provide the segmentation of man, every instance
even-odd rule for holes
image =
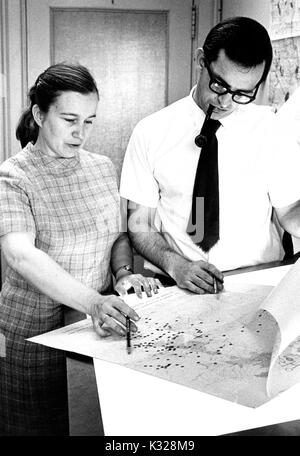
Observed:
[[[203,48],[197,50],[197,62],[199,66],[198,80],[190,95],[145,118],[135,127],[125,156],[121,180],[121,196],[128,200],[128,229],[133,245],[137,252],[157,267],[156,272],[161,271],[169,276],[181,287],[199,293],[218,291],[222,289],[223,275],[220,271],[281,259],[284,255],[281,240],[284,229],[299,237],[299,217],[300,181],[295,170],[300,170],[300,154],[293,141],[281,135],[272,138],[279,130],[269,133],[275,116],[270,108],[253,104],[260,86],[266,80],[272,61],[272,49],[268,33],[262,25],[250,18],[236,17],[224,21],[214,27],[207,36]],[[218,193],[219,203],[217,210],[218,223],[217,240],[210,249],[202,249],[187,231],[191,214],[194,184],[198,164],[200,149],[195,143],[195,138],[199,133],[210,105],[213,110],[212,119],[221,122],[216,134],[217,142]],[[293,175],[288,174],[291,168]]]

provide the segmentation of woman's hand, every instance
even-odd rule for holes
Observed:
[[[151,277],[146,277],[140,274],[128,274],[119,278],[114,287],[115,291],[121,296],[126,294],[132,287],[139,298],[142,298],[142,291],[144,290],[149,298],[152,296],[152,292],[156,294],[158,293],[158,288],[163,286],[159,280]]]
[[[126,336],[126,316],[129,316],[132,321],[131,328],[133,332],[137,332],[137,327],[134,321],[138,321],[140,318],[136,312],[126,304],[123,300],[116,296],[112,295],[102,296],[104,295],[99,295],[99,302],[92,305],[91,313],[94,329],[99,336],[105,337],[113,333],[123,336]]]

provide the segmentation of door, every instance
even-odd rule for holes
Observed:
[[[90,139],[86,146],[88,150],[106,155],[111,158],[120,174],[123,159],[127,143],[133,128],[140,119],[189,93],[191,77],[191,14],[192,0],[27,0],[28,42],[28,78],[30,87],[38,75],[51,64],[67,60],[78,62],[88,67],[96,79],[100,94],[98,117]]]

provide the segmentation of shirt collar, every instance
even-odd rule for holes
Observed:
[[[202,109],[198,106],[193,97],[194,92],[196,88],[196,84],[195,86],[193,86],[188,97],[187,96],[188,102],[189,113],[192,118],[195,125],[197,127],[202,124],[205,118],[205,114]]]

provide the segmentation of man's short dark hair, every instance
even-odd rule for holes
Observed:
[[[232,17],[221,22],[211,29],[205,40],[203,48],[206,60],[210,63],[217,60],[221,49],[224,49],[226,56],[237,64],[248,68],[253,67],[265,62],[265,67],[260,83],[266,79],[270,69],[273,55],[271,42],[267,31],[260,23],[253,19],[246,17]]]

